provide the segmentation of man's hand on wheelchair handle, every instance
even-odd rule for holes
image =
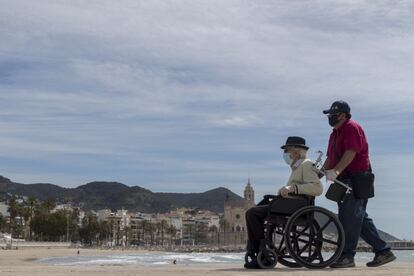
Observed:
[[[330,181],[335,181],[339,174],[339,172],[334,169],[330,169],[332,170],[326,170],[325,173],[326,179]]]

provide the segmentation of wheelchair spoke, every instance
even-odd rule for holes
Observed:
[[[280,244],[278,249],[280,252],[283,245],[284,245],[284,241],[285,237],[283,235],[282,238],[280,242]]]
[[[322,250],[317,250],[318,253],[316,258],[320,260],[320,262],[323,262],[323,257],[321,251]]]
[[[307,225],[302,231],[301,229],[301,232],[294,231],[297,232],[295,233],[301,234],[308,230],[310,226],[311,225]]]
[[[297,234],[296,237],[302,236],[311,237],[312,235],[308,233],[300,232],[298,232],[294,230],[292,233],[295,234]]]
[[[294,243],[296,251],[298,251],[300,247],[299,248],[299,243],[297,239],[295,239],[295,243]]]
[[[298,253],[299,257],[307,248],[308,250],[309,245],[309,243],[305,245]]]
[[[321,242],[325,242],[330,244],[337,245],[338,247],[338,242],[331,240],[323,238],[321,238],[318,237],[314,239]]]
[[[326,229],[329,224],[333,221],[331,217],[324,225],[324,226],[320,228],[316,234],[317,235],[321,234],[323,231],[324,230]]]
[[[309,243],[309,240],[308,240],[297,238],[297,240],[301,242],[307,244],[305,243]]]

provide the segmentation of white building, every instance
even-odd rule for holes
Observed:
[[[4,217],[8,217],[10,215],[8,211],[9,206],[4,202],[0,202],[0,214]]]
[[[107,220],[107,219],[112,213],[113,212],[109,209],[100,209],[102,210],[98,210],[96,214],[98,219],[98,221],[103,221]]]

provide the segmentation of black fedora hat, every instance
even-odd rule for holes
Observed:
[[[306,146],[306,142],[304,138],[296,136],[291,136],[289,137],[288,137],[286,142],[285,145],[281,146],[281,149],[285,149],[288,146],[294,147],[301,148],[308,150],[310,148]]]

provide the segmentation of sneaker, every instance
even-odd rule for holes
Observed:
[[[338,261],[330,266],[332,268],[346,268],[355,267],[354,257],[349,257],[343,256],[341,257],[340,257]]]
[[[375,254],[375,255],[374,259],[366,264],[369,267],[377,267],[393,261],[397,258],[396,257],[392,252],[393,251],[387,251],[385,252],[379,253]]]

